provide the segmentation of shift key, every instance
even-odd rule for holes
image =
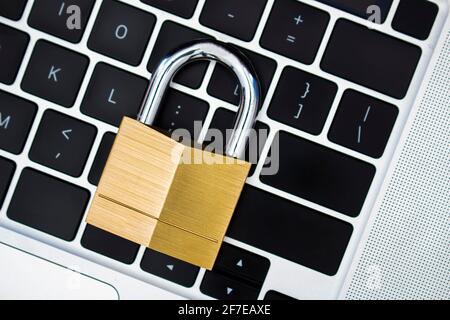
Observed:
[[[278,135],[279,141],[279,168],[277,173],[273,175],[261,175],[261,181],[269,185],[307,200],[352,217],[359,215],[375,174],[375,167],[370,164],[317,144],[281,131]],[[272,145],[272,158],[275,153],[274,145]]]

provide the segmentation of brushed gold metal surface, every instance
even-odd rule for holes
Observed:
[[[135,120],[124,118],[107,162],[87,218],[88,223],[122,237],[179,259],[208,269],[212,268],[251,166],[250,163],[182,145],[159,132]],[[200,158],[202,163],[195,164]]]

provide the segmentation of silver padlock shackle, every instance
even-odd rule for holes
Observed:
[[[239,110],[236,119],[233,133],[228,141],[225,153],[227,156],[239,158],[244,155],[249,134],[254,125],[260,102],[260,85],[252,64],[241,54],[237,50],[230,46],[215,40],[199,40],[187,44],[163,58],[156,68],[152,75],[145,99],[138,116],[138,121],[148,125],[153,124],[163,98],[171,81],[177,72],[186,65],[192,62],[202,60],[217,61],[232,70],[235,74],[240,84],[240,98]]]

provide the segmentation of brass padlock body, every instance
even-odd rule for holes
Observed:
[[[182,260],[208,269],[212,268],[251,166],[248,162],[235,159],[244,153],[249,133],[254,124],[260,101],[260,90],[259,83],[251,63],[232,47],[214,40],[200,40],[187,45],[173,52],[162,59],[152,74],[146,97],[138,116],[139,121],[124,117],[117,135],[87,217],[88,223],[114,234]],[[214,60],[232,69],[236,75],[241,85],[241,100],[233,133],[229,138],[225,152],[228,157],[192,148],[177,142],[162,133],[147,126],[153,123],[166,90],[177,71],[187,64],[198,60]],[[184,159],[195,159],[197,155],[210,160],[199,164],[191,161],[186,163]]]
[[[124,117],[107,162],[87,218],[88,223],[111,233],[182,260],[208,269],[212,268],[244,184],[251,166],[248,162],[207,152],[178,143],[165,135],[135,120]],[[187,159],[193,159],[198,156],[211,158],[216,164],[196,164],[182,163]]]

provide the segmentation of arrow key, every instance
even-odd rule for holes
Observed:
[[[212,271],[207,271],[204,277],[200,287],[201,292],[207,295],[217,299],[224,300],[253,300],[257,299],[260,290],[248,284],[226,276],[222,274]]]
[[[247,251],[227,243],[223,243],[214,266],[213,270],[219,272],[238,278],[245,280],[258,287],[261,287],[267,275],[270,265],[270,261],[266,258]]]
[[[97,130],[94,126],[52,110],[47,110],[44,114],[40,124],[33,144],[29,155],[31,160],[67,174],[71,176],[77,177],[81,175],[90,152]]]
[[[199,271],[198,267],[177,259],[147,248],[141,262],[141,268],[145,271],[152,274],[173,282],[186,287],[193,287]]]

